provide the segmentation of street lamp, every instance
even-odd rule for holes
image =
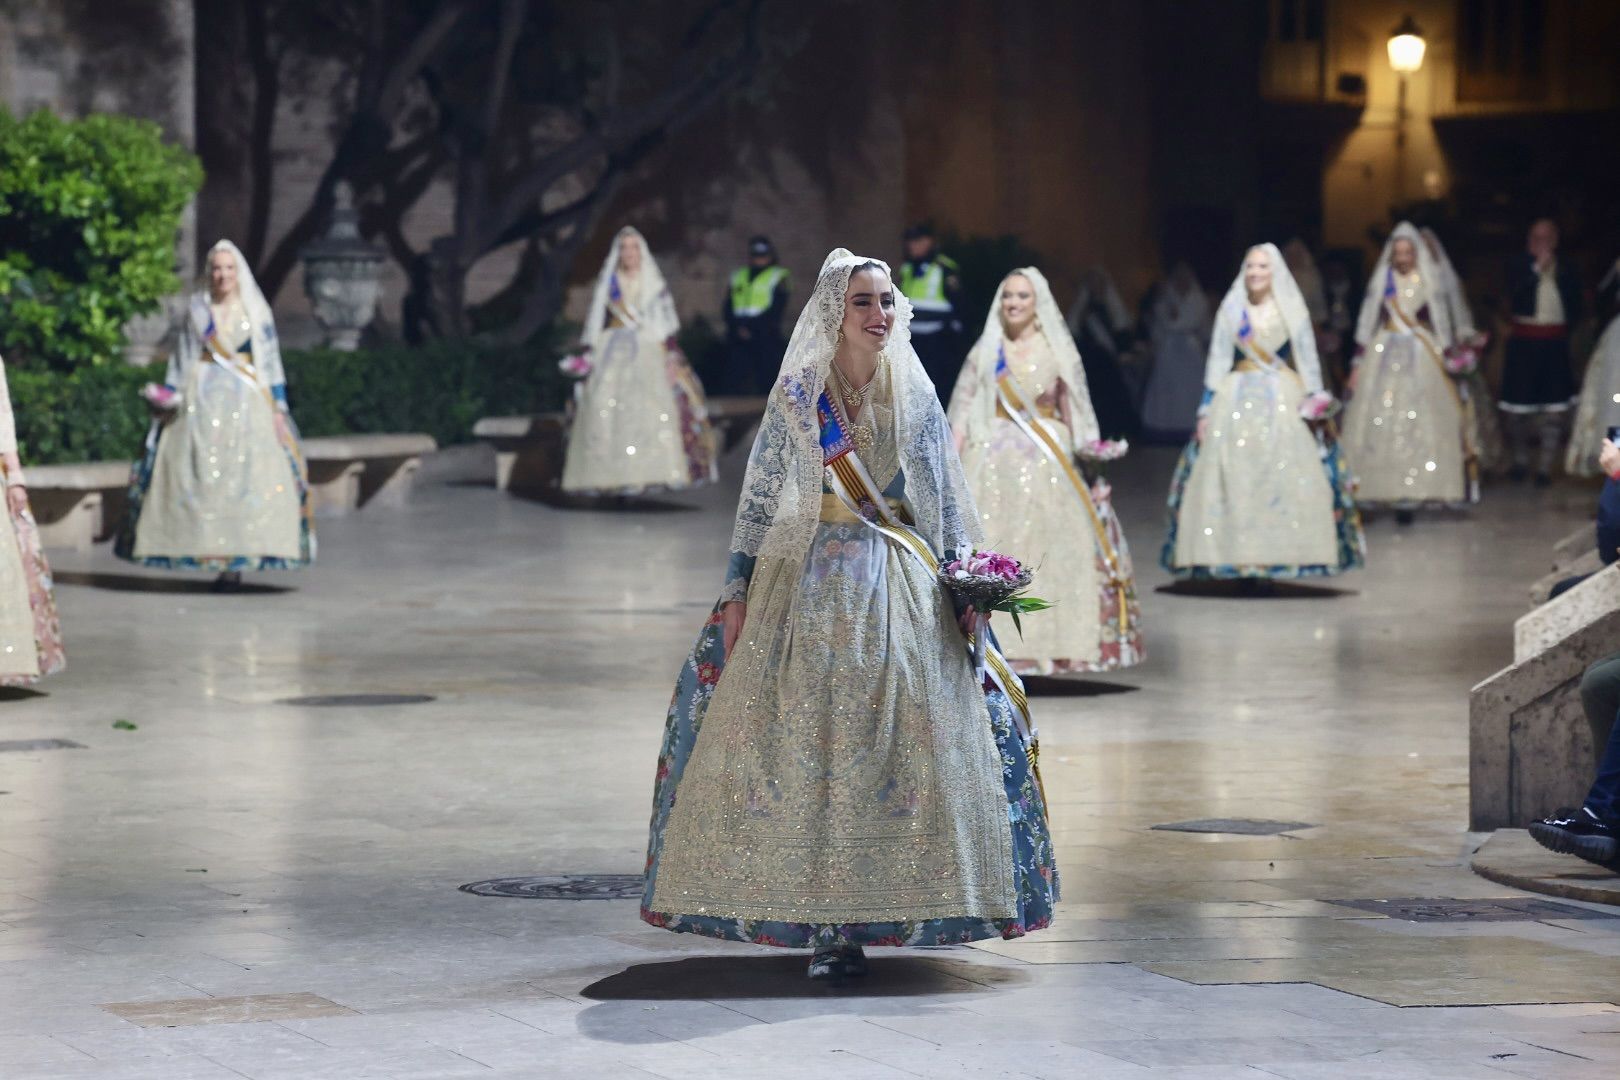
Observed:
[[[1426,40],[1412,16],[1408,13],[1393,31],[1387,43],[1389,61],[1398,78],[1397,126],[1396,131],[1396,164],[1397,194],[1404,194],[1407,104],[1408,77],[1421,69],[1426,54]]]
[[[1387,46],[1391,67],[1402,76],[1413,74],[1420,70],[1426,53],[1426,39],[1409,13],[1392,33]]]

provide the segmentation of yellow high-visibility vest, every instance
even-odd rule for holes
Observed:
[[[770,310],[777,285],[788,278],[788,270],[778,265],[773,265],[751,278],[751,267],[738,268],[731,276],[730,287],[730,296],[732,315],[740,317],[752,317],[762,315]]]

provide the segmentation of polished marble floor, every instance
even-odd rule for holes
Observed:
[[[1510,626],[1554,541],[1581,522],[1590,491],[1495,487],[1475,514],[1370,525],[1371,567],[1326,586],[1261,597],[1167,593],[1156,560],[1169,453],[1140,452],[1114,475],[1143,590],[1150,661],[1118,676],[1047,686],[1036,700],[1067,900],[1050,931],[990,947],[876,952],[871,978],[845,990],[806,983],[800,957],[668,934],[639,924],[632,903],[472,897],[456,886],[486,878],[539,873],[633,873],[641,869],[653,763],[671,679],[718,586],[735,483],[666,505],[619,512],[558,511],[438,474],[412,508],[326,523],[314,571],[254,579],[275,589],[217,596],[189,579],[130,570],[104,552],[56,557],[71,668],[36,695],[0,697],[0,740],[66,739],[85,748],[0,752],[0,1077],[180,1080],[394,1077],[935,1078],[1365,1078],[1613,1080],[1620,1072],[1620,921],[1618,910],[1547,911],[1520,921],[1412,921],[1360,901],[1512,898],[1466,868],[1466,689],[1511,658]],[[1273,819],[1310,826],[1263,836],[1156,831],[1151,826],[1204,818]],[[435,700],[404,706],[318,707],[285,698],[416,693]]]

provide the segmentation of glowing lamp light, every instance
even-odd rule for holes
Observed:
[[[1401,74],[1413,74],[1421,69],[1426,54],[1426,39],[1409,13],[1393,32],[1387,43],[1390,64],[1394,71]]]

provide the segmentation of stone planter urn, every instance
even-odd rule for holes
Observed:
[[[145,366],[155,360],[161,347],[175,325],[177,312],[180,306],[178,297],[167,297],[162,303],[158,310],[131,318],[123,326],[124,344],[121,351],[123,359],[132,366]]]
[[[373,321],[380,292],[384,253],[361,237],[351,187],[341,182],[336,189],[332,222],[325,235],[302,250],[305,290],[317,321],[325,331],[327,344],[337,350],[352,351],[357,349],[362,331]]]

